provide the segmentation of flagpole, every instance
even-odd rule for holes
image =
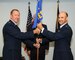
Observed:
[[[58,0],[57,3],[57,15],[56,26],[56,33],[58,30],[58,21],[59,9],[59,5],[60,1]]]
[[[59,3],[59,0],[56,2]]]
[[[30,60],[30,54],[30,50],[26,52],[29,53],[28,55],[29,59]],[[30,2],[28,2],[28,11],[30,8]]]
[[[28,6],[30,6],[30,2],[28,2]]]
[[[37,60],[39,60],[39,48],[37,48]]]
[[[39,60],[39,48],[37,48],[37,60]],[[39,44],[39,42],[35,42],[38,44]]]

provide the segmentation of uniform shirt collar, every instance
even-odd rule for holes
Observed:
[[[65,24],[66,26],[67,22],[63,24],[59,27],[62,28]]]
[[[15,22],[13,21],[15,20],[9,19],[16,25],[19,25]]]

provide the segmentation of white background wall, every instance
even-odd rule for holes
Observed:
[[[4,2],[0,2],[0,56],[2,56],[2,52],[3,46],[4,45],[3,42],[2,29],[4,25],[9,19],[9,14],[12,9],[15,8],[19,9],[21,14],[20,25],[19,26],[22,32],[23,30],[25,33],[26,30],[26,26],[28,11],[28,1],[22,1],[24,2],[18,1],[20,2],[15,1],[17,2],[13,2],[9,1],[11,2],[7,1],[8,2],[2,1]],[[57,8],[57,2],[55,0],[53,1],[46,1],[44,0],[43,3],[43,9],[42,7],[43,11],[42,9],[43,15],[43,21],[42,22],[46,24],[48,28],[48,30],[50,30],[54,32],[55,30],[55,26],[57,11],[56,12]],[[75,38],[74,40],[75,34],[75,28],[74,27],[75,21],[74,17],[75,19],[75,1],[71,0],[73,1],[67,1],[63,0],[65,1],[60,1],[60,11],[67,11],[69,15],[69,21],[68,21],[73,30],[73,35],[71,44],[71,48],[73,53],[74,59],[75,57],[75,46],[74,48],[75,44]],[[52,44],[54,43],[50,43],[50,46],[48,55],[46,55],[46,60],[52,60],[53,54],[54,45],[53,47]],[[35,14],[36,8],[36,1],[30,0],[31,4],[31,7],[32,15]],[[22,50],[22,55],[25,56],[26,56],[26,60],[28,60],[28,59],[25,53],[23,47]]]

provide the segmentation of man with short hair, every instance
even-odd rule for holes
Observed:
[[[71,28],[68,24],[68,13],[64,11],[63,11],[59,13],[59,16],[58,21],[60,25],[60,30],[57,31],[59,32],[55,32],[55,33],[47,30],[43,27],[41,23],[40,22],[37,26],[41,31],[42,35],[46,37],[48,40],[49,38],[49,42],[51,40],[55,41],[55,45],[54,50],[53,60],[74,60],[73,57],[70,46],[71,46],[71,41],[72,35],[73,33]]]
[[[35,34],[37,33],[35,32],[37,29],[34,30],[29,32],[21,32],[18,26],[17,26],[19,22],[20,18],[20,13],[18,9],[12,9],[10,13],[10,20],[4,25],[3,30],[4,46],[3,49],[3,60],[21,60],[21,42],[23,41],[34,37],[34,33]],[[39,32],[38,30],[37,34]]]

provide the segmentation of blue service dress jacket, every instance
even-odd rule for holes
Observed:
[[[34,37],[34,35],[32,31],[28,32],[24,32],[26,33],[20,31],[20,30],[17,25],[16,25],[10,20],[4,25],[3,30],[3,35],[4,41],[3,54],[3,60],[21,60],[21,42],[25,40],[27,40]]]
[[[52,42],[52,40],[55,41],[55,45],[54,49],[53,60],[73,60],[73,57],[70,46],[71,44],[71,40],[73,32],[72,31],[71,27],[67,24],[63,26],[59,31],[54,33],[45,29],[44,30],[42,34],[43,35],[48,39],[50,39]]]

